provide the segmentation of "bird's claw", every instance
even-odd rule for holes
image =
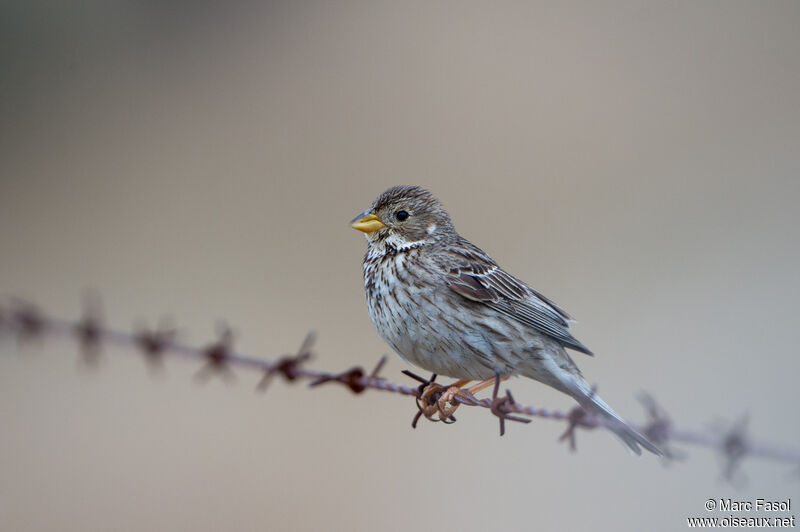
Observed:
[[[418,399],[418,405],[421,415],[425,416],[428,420],[435,422],[440,421],[448,424],[457,421],[453,414],[460,404],[456,398],[465,397],[471,394],[457,386],[452,386],[446,387],[434,382],[430,382],[422,389]]]
[[[474,398],[471,392],[468,391],[457,386],[450,386],[447,390],[442,393],[437,402],[440,419],[446,422],[449,418],[455,421],[453,414],[457,409],[461,403],[458,399],[467,398]]]

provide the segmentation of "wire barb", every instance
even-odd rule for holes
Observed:
[[[265,391],[276,374],[281,374],[289,383],[294,381],[299,377],[298,370],[301,365],[313,358],[311,349],[316,340],[316,335],[312,330],[306,336],[297,353],[290,355],[285,355],[279,359],[274,365],[266,369],[262,378],[256,387],[257,391]]]
[[[137,347],[142,351],[146,362],[151,371],[159,371],[163,369],[163,359],[169,343],[175,340],[177,333],[173,328],[168,328],[162,324],[158,329],[153,330],[149,330],[145,327],[140,327],[134,338]]]
[[[649,440],[662,450],[665,464],[675,460],[679,460],[685,458],[685,454],[670,447],[669,442],[673,427],[672,422],[666,412],[656,401],[653,396],[645,392],[640,392],[638,399],[643,406],[648,417],[648,421],[641,431]]]
[[[748,433],[749,415],[744,415],[728,429],[723,435],[719,445],[719,450],[721,454],[723,462],[723,469],[722,474],[724,479],[731,484],[742,484],[746,482],[746,476],[741,470],[741,464],[746,455],[750,452],[750,445]]]
[[[74,331],[83,360],[89,366],[96,366],[99,361],[100,347],[102,336],[102,306],[98,298],[94,297],[89,298],[87,297],[83,319],[74,326]]]
[[[15,299],[11,314],[11,324],[17,326],[19,343],[23,343],[40,338],[45,334],[47,325],[47,320],[40,310],[32,304],[19,299]]]
[[[567,428],[557,441],[562,441],[567,440],[569,443],[569,447],[572,452],[576,452],[576,429],[581,428],[592,429],[596,427],[596,422],[593,416],[581,406],[574,406],[566,416],[568,424]]]
[[[510,390],[506,389],[506,395],[498,398],[499,387],[501,380],[499,373],[496,373],[495,381],[493,389],[492,400],[490,410],[499,420],[499,428],[501,438],[505,433],[505,420],[523,423],[530,423],[532,419],[509,415],[512,407],[516,404]]]
[[[205,382],[213,374],[219,375],[223,380],[230,381],[235,380],[235,376],[229,366],[229,362],[232,355],[233,332],[226,324],[219,327],[219,340],[205,348],[203,352],[207,362],[196,374],[196,378]]]
[[[350,389],[354,394],[360,394],[368,388],[375,382],[380,382],[384,380],[378,376],[378,374],[387,360],[384,355],[378,362],[368,376],[366,376],[364,369],[358,366],[337,374],[325,374],[318,377],[310,383],[309,387],[315,387],[325,383],[338,383],[343,385]]]
[[[319,377],[310,383],[309,387],[316,387],[322,384],[329,383],[338,383],[343,385],[350,389],[354,394],[361,394],[367,387],[363,381],[365,374],[363,368],[357,366],[343,372],[337,374],[325,375]]]
[[[576,452],[576,429],[581,428],[592,429],[596,427],[598,423],[598,419],[582,406],[578,405],[571,409],[566,418],[568,422],[568,426],[564,433],[559,437],[558,441],[568,440],[571,452]],[[596,393],[597,387],[593,386],[590,394],[588,398],[591,399]]]
[[[384,378],[379,376],[381,371],[388,360],[388,355],[382,355],[378,362],[369,376],[370,379],[378,380],[382,381],[385,380]]]

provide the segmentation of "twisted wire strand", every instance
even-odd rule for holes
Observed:
[[[305,364],[310,358],[313,335],[309,335],[298,353],[271,360],[237,352],[232,347],[230,330],[223,330],[218,341],[205,346],[192,346],[174,340],[174,335],[168,331],[152,331],[128,332],[104,326],[92,311],[87,311],[83,319],[79,321],[47,317],[33,305],[18,302],[10,309],[0,308],[0,332],[16,335],[19,341],[48,337],[74,339],[88,357],[101,346],[128,347],[134,352],[159,360],[164,357],[183,358],[203,363],[201,370],[224,373],[236,368],[261,372],[263,377],[258,389],[264,389],[271,378],[278,375],[289,381],[300,380],[311,381],[311,386],[327,383],[339,383],[357,394],[369,389],[383,391],[419,398],[422,388],[431,381],[413,375],[422,385],[405,385],[388,381],[378,375],[385,359],[370,373],[357,366],[338,374],[311,368]],[[734,476],[745,457],[756,457],[800,465],[800,449],[763,442],[753,442],[746,430],[746,419],[723,432],[699,432],[677,428],[649,395],[644,402],[650,416],[649,424],[632,425],[664,449],[667,459],[680,456],[668,448],[674,443],[708,447],[720,453],[724,462],[724,476],[729,480]],[[530,422],[510,414],[567,422],[568,427],[560,440],[568,440],[571,447],[575,449],[575,430],[609,426],[607,421],[594,417],[577,407],[568,412],[537,407],[516,403],[509,392],[498,398],[496,385],[493,397],[480,399],[469,395],[458,395],[452,400],[462,405],[485,408],[500,419],[501,436],[505,432],[504,420]]]

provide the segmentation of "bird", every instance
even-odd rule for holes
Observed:
[[[378,333],[404,361],[436,374],[457,379],[448,389],[448,400],[462,392],[462,388],[474,380],[480,383],[465,390],[472,393],[513,376],[522,376],[541,382],[574,398],[583,409],[599,417],[637,455],[644,449],[661,456],[661,450],[621,418],[590,386],[566,349],[592,356],[594,354],[570,332],[571,316],[552,301],[503,269],[485,252],[459,234],[443,205],[431,192],[419,186],[403,185],[390,188],[378,196],[369,208],[351,220],[351,227],[365,234],[367,249],[363,262],[364,285],[368,314]]]

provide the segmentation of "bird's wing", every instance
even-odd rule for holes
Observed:
[[[485,252],[463,239],[458,245],[448,248],[447,263],[441,265],[445,268],[446,281],[451,289],[465,298],[482,303],[497,311],[537,330],[565,346],[587,354],[592,355],[591,351],[575,338],[569,331],[570,316],[551,301],[503,270]]]

